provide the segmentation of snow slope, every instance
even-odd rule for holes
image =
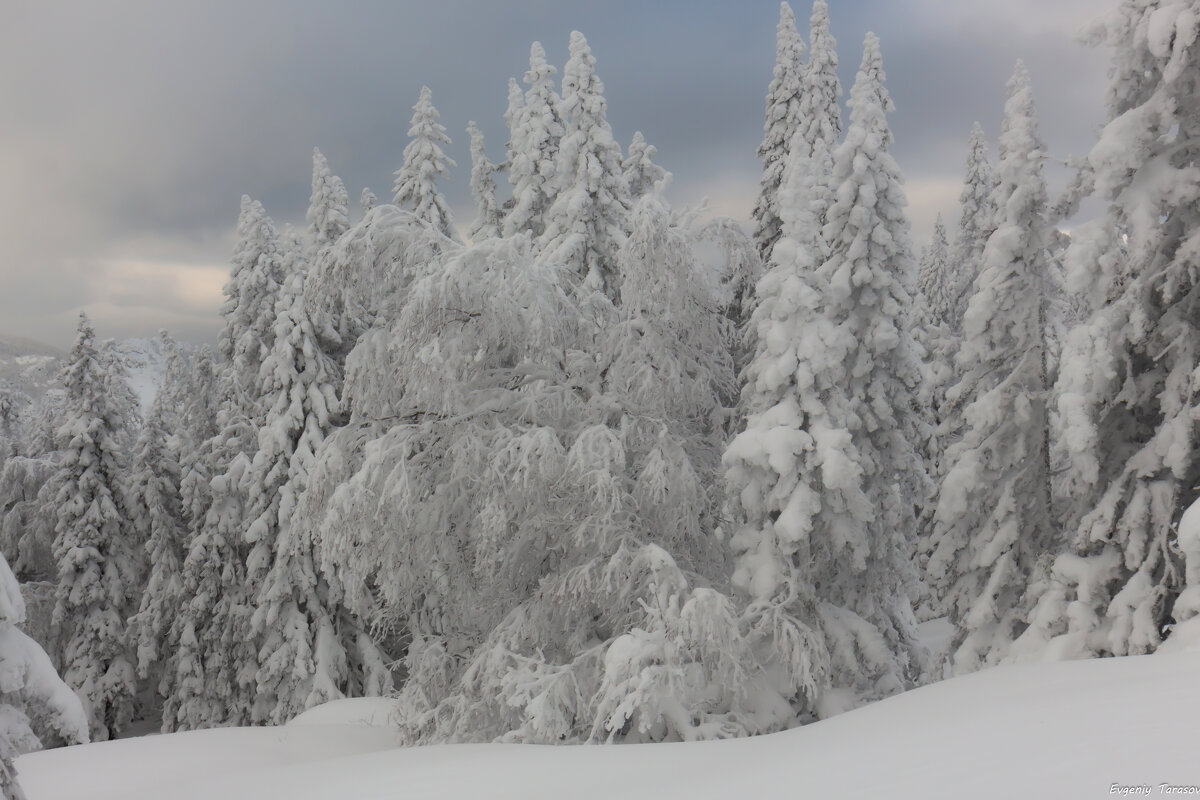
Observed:
[[[43,343],[15,337],[0,336],[0,381],[5,381],[35,400],[41,397],[48,389],[60,387],[59,374],[63,366],[64,352]],[[156,337],[127,339],[116,342],[116,348],[126,368],[127,381],[139,400],[140,412],[145,416],[164,378],[166,363],[166,357],[161,340]],[[180,345],[186,350],[190,349],[188,345]]]
[[[1200,787],[1196,742],[1200,736],[1200,652],[1003,667],[929,686],[796,730],[754,739],[686,744],[565,747],[470,745],[391,750],[387,730],[362,724],[303,724],[271,729],[226,729],[124,740],[25,755],[16,762],[29,800],[191,798],[244,798],[290,800],[393,798],[557,798],[621,800],[847,797],[912,798],[1099,798],[1127,786],[1149,786],[1158,797],[1161,784]]]
[[[139,410],[143,418],[147,415],[165,375],[167,357],[161,339],[157,337],[133,338],[118,341],[116,347],[125,365],[127,381],[139,401]]]

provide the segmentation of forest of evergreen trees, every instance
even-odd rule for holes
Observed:
[[[806,42],[784,2],[761,147],[762,183],[749,234],[736,221],[666,203],[668,176],[639,132],[623,153],[611,130],[596,61],[583,34],[573,33],[562,75],[534,42],[522,84],[510,79],[504,157],[491,161],[477,125],[468,126],[476,219],[456,225],[438,182],[454,167],[430,89],[421,89],[389,205],[364,188],[359,211],[316,149],[306,229],[277,229],[261,204],[243,196],[216,352],[166,341],[167,376],[144,420],[116,359],[82,316],[61,386],[38,401],[0,390],[0,734],[4,792],[13,756],[37,746],[116,738],[136,719],[160,719],[162,731],[280,723],[333,698],[394,694],[404,742],[631,742],[709,739],[775,732],[944,677],[1006,662],[1152,653],[1176,625],[1200,613],[1200,535],[1177,524],[1200,491],[1196,449],[1200,402],[1200,0],[1124,0],[1091,31],[1111,52],[1107,122],[1060,198],[1050,194],[1030,74],[1016,64],[993,151],[981,126],[964,133],[965,168],[958,215],[915,254],[887,116],[891,109],[879,39],[868,33],[845,106],[825,0],[815,0]],[[936,663],[917,638],[918,622],[943,617],[956,628],[948,665]],[[33,644],[19,585],[52,596]],[[54,672],[82,699],[82,716]],[[1089,197],[1100,213],[1079,219]]]

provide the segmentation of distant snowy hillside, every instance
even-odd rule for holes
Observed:
[[[322,798],[489,798],[589,798],[723,800],[740,797],[985,798],[1098,798],[1132,787],[1183,787],[1200,786],[1195,749],[1200,723],[1187,709],[1200,708],[1200,652],[1191,652],[995,668],[920,689],[800,729],[752,739],[676,744],[553,747],[510,745],[456,745],[406,749],[390,748],[388,730],[361,723],[335,724],[361,718],[371,703],[332,707],[329,714],[306,714],[306,723],[276,728],[233,728],[137,738],[29,754],[16,763],[29,800],[148,800],[153,797],[304,800]]]
[[[124,362],[128,382],[139,400],[141,415],[145,417],[164,378],[166,366],[166,356],[161,338],[156,337],[124,339],[115,345]]]
[[[35,401],[49,389],[59,386],[58,377],[66,353],[43,343],[15,337],[0,336],[0,383],[5,381]],[[166,357],[161,339],[156,336],[117,341],[116,347],[126,368],[128,382],[138,398],[142,415],[147,413],[165,374]],[[180,344],[186,351],[189,346]]]
[[[47,389],[56,384],[56,377],[61,366],[60,359],[66,354],[50,345],[16,337],[0,336],[0,382],[7,382],[14,388],[35,400],[41,397]]]

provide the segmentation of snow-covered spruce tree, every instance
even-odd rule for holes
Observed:
[[[469,121],[467,130],[470,140],[470,150],[472,165],[470,180],[471,193],[476,202],[476,217],[468,231],[468,236],[474,241],[498,235],[502,220],[502,211],[497,202],[495,174],[504,168],[492,162],[487,158],[483,135],[474,121]]]
[[[621,168],[622,156],[606,118],[606,102],[603,95],[603,85],[595,72],[595,60],[583,34],[573,30],[570,41],[570,57],[563,71],[562,110],[565,132],[559,146],[556,164],[557,195],[546,214],[546,228],[540,241],[541,257],[549,263],[565,264],[581,279],[587,289],[603,293],[615,301],[619,296],[616,255],[625,237],[624,229],[629,203],[629,193]]]
[[[796,28],[795,17],[788,3],[782,1],[777,31],[776,62],[766,98],[764,137],[756,152],[764,165],[759,194],[753,213],[755,228],[754,236],[764,263],[769,261],[773,247],[783,232],[777,195],[781,186],[790,143],[800,124],[800,101],[804,91],[804,68],[803,60],[804,44]]]
[[[881,696],[912,685],[923,671],[923,650],[917,643],[911,601],[916,579],[910,561],[917,525],[914,506],[929,488],[918,446],[923,427],[915,409],[922,372],[910,329],[909,277],[913,268],[899,172],[887,149],[892,139],[884,115],[893,106],[886,91],[877,37],[869,33],[850,103],[850,128],[834,159],[835,201],[821,238],[830,244],[829,256],[814,266],[819,251],[800,242],[815,223],[808,205],[784,206],[784,235],[775,246],[773,265],[758,286],[754,318],[758,351],[745,372],[744,405],[748,414],[745,430],[732,440],[724,455],[737,561],[734,582],[747,596],[746,622],[778,676],[779,688],[801,713],[831,714],[848,700],[842,689],[860,696]],[[800,176],[811,174],[802,163],[787,171]]]
[[[187,399],[184,390],[189,365],[176,344],[163,332],[164,347],[167,357],[165,376],[137,439],[128,482],[129,523],[133,541],[143,543],[148,569],[137,613],[129,621],[131,636],[136,648],[138,676],[150,679],[160,695],[167,696],[173,672],[173,650],[169,641],[171,628],[182,604],[182,571],[187,535],[181,496],[180,438],[187,435],[183,410]]]
[[[510,170],[521,148],[522,133],[519,123],[522,108],[524,104],[524,94],[516,78],[510,77],[508,83],[507,105],[504,118],[509,137],[505,144],[506,160],[504,165],[505,169]],[[511,207],[506,205],[506,210]]]
[[[511,175],[511,169],[521,151],[522,130],[519,126],[519,120],[524,101],[524,94],[515,78],[509,77],[508,82],[508,102],[504,117],[505,122],[508,133],[508,138],[505,144],[505,153],[506,159],[502,168]],[[504,224],[517,199],[511,195],[501,205],[502,219],[500,229],[501,235],[504,230]]]
[[[1020,61],[1008,86],[997,173],[998,228],[988,241],[964,322],[963,341],[956,363],[964,377],[949,391],[950,400],[964,406],[962,438],[947,449],[929,549],[928,571],[934,590],[958,629],[953,660],[956,671],[972,671],[1003,659],[1024,625],[1026,589],[1042,557],[1055,549],[1059,538],[1053,522],[1050,493],[1046,299],[1048,273],[1046,251],[1050,228],[1046,220],[1047,197],[1042,165],[1044,147],[1039,136],[1028,72]]]
[[[503,233],[508,236],[529,230],[536,242],[545,231],[547,213],[554,202],[558,188],[557,159],[561,141],[566,132],[563,116],[562,101],[554,88],[555,67],[547,63],[544,50],[539,42],[531,44],[529,69],[523,77],[528,88],[520,103],[510,84],[509,107],[509,180],[512,186],[511,207],[504,222]]]
[[[250,600],[246,590],[243,544],[245,502],[240,483],[248,467],[252,426],[239,409],[241,394],[230,364],[219,375],[219,406],[215,419],[216,435],[199,445],[194,461],[181,480],[185,508],[190,518],[189,540],[182,570],[182,595],[185,599],[171,634],[175,648],[175,673],[170,694],[164,699],[163,731],[248,723],[258,656],[249,633]]]
[[[647,144],[641,131],[635,131],[626,157],[621,164],[625,181],[629,188],[630,197],[633,201],[653,191],[656,184],[667,176],[667,171],[652,161],[658,150],[652,145]]]
[[[810,19],[809,57],[803,73],[803,91],[799,103],[799,129],[807,146],[812,149],[821,141],[831,155],[842,133],[840,100],[842,88],[837,75],[838,61],[836,41],[831,33],[826,0],[815,0]]]
[[[52,623],[60,629],[63,676],[82,698],[93,739],[101,741],[115,737],[131,720],[135,687],[134,660],[127,648],[126,623],[137,597],[137,567],[129,545],[129,523],[121,488],[121,460],[117,442],[121,423],[108,406],[110,382],[103,369],[103,360],[96,348],[94,331],[81,313],[77,339],[62,377],[67,390],[66,417],[59,434],[67,444],[52,482],[58,512],[53,552],[59,570]]]
[[[955,275],[950,260],[949,246],[944,223],[940,214],[936,218],[931,240],[922,253],[918,273],[918,283],[920,294],[932,316],[932,320],[939,324],[948,324],[953,319],[957,298],[954,291]]]
[[[274,225],[259,202],[243,195],[230,277],[224,288],[225,299],[222,309],[224,323],[219,338],[219,352],[232,368],[232,382],[233,398],[241,412],[250,419],[257,419],[260,413],[254,393],[259,369],[271,346],[275,304],[284,277],[278,240]]]
[[[189,537],[182,575],[184,604],[171,634],[175,649],[175,672],[169,695],[164,700],[163,731],[247,723],[255,686],[258,652],[248,629],[253,596],[246,582],[244,533],[248,514],[242,480],[254,452],[256,434],[265,416],[257,375],[274,345],[275,307],[286,272],[278,238],[261,205],[243,196],[239,228],[226,295],[219,344],[226,362],[215,377],[216,410],[194,409],[195,453],[181,480],[184,508],[189,518]],[[200,440],[201,430],[216,431],[208,440]]]
[[[6,800],[21,800],[24,796],[18,784],[13,761],[19,755],[39,749],[46,743],[78,744],[89,742],[88,718],[77,695],[60,678],[42,647],[17,627],[25,623],[25,604],[17,581],[4,556],[0,552],[0,796]]]
[[[1067,472],[1061,476],[1060,494],[1081,500],[1067,519],[1077,518],[1068,550],[1056,559],[1048,579],[1034,588],[1039,600],[1016,650],[1021,657],[1030,654],[1062,658],[1147,653],[1161,642],[1167,623],[1196,614],[1197,594],[1193,589],[1195,541],[1180,534],[1179,546],[1189,555],[1184,571],[1173,528],[1195,497],[1200,474],[1195,458],[1200,304],[1196,276],[1200,261],[1200,45],[1197,2],[1129,1],[1101,21],[1092,34],[1113,49],[1107,100],[1110,118],[1087,159],[1097,194],[1109,203],[1102,217],[1074,229],[1066,258],[1069,289],[1085,295],[1093,311],[1069,336],[1056,389]],[[1175,599],[1183,581],[1189,581],[1183,600]]]
[[[982,127],[975,122],[970,135],[963,188],[960,194],[960,216],[951,256],[954,274],[955,311],[950,321],[955,332],[962,330],[962,319],[973,292],[974,282],[982,267],[984,250],[988,240],[998,224],[994,193],[995,179],[988,157],[986,140]]]
[[[377,196],[371,191],[369,187],[364,187],[360,196],[360,208],[364,215],[370,212],[377,205]]]
[[[49,390],[38,400],[27,406],[17,422],[21,430],[17,449],[8,453],[0,470],[0,548],[10,560],[13,569],[21,581],[54,581],[56,574],[56,566],[52,551],[57,512],[50,480],[57,471],[60,443],[55,436],[64,419],[65,391],[56,387]],[[54,652],[53,643],[38,630],[44,645]]]
[[[134,390],[129,380],[129,360],[127,355],[121,351],[116,340],[106,339],[97,346],[106,383],[106,404],[113,423],[118,447],[115,451],[121,459],[120,467],[125,471],[128,466],[128,458],[131,453],[142,423],[140,398]]]
[[[442,146],[452,144],[439,120],[439,115],[433,104],[430,88],[423,86],[416,104],[408,133],[411,140],[404,150],[404,163],[395,173],[393,202],[397,206],[412,213],[449,239],[456,239],[451,211],[436,184],[438,179],[446,175],[455,162],[444,153]]]
[[[789,144],[789,150],[804,147],[807,161],[796,162],[805,166],[813,175],[794,179],[792,192],[804,192],[790,202],[804,202],[809,208],[818,228],[824,225],[827,213],[834,200],[829,181],[833,166],[832,158],[842,132],[840,99],[843,90],[837,76],[838,60],[835,40],[830,32],[827,4],[823,0],[815,0],[810,21],[810,45],[809,60],[803,71],[803,92],[799,101],[797,130]]]
[[[9,453],[15,449],[20,436],[18,421],[23,412],[33,402],[29,396],[6,380],[0,380],[0,465]]]
[[[307,269],[294,245],[288,250],[295,255],[281,296],[275,328],[275,344],[260,373],[259,395],[272,400],[258,434],[256,454],[244,478],[250,513],[246,537],[252,548],[247,563],[247,584],[257,593],[251,627],[260,650],[252,721],[280,724],[313,705],[347,696],[379,695],[391,686],[384,658],[353,617],[342,609],[327,580],[318,572],[314,541],[292,524],[297,499],[304,490],[316,452],[337,419],[340,369],[325,351],[338,348],[337,334],[327,322],[313,317],[305,308],[303,288]]]
[[[960,346],[960,337],[954,332],[957,321],[957,291],[955,269],[951,262],[945,226],[939,213],[929,243],[922,252],[918,272],[918,291],[914,311],[914,333],[924,352],[926,378],[921,404],[929,410],[929,434],[924,451],[929,472],[939,480],[942,474],[944,442],[951,438],[951,431],[961,428],[961,420],[954,420],[947,424],[945,418],[956,411],[947,404],[946,393],[957,377],[954,361]],[[922,543],[922,550],[928,544],[927,540]]]
[[[340,178],[332,174],[327,160],[318,148],[314,148],[311,197],[306,219],[308,223],[309,259],[314,261],[319,253],[338,239],[349,227],[349,199],[344,185]]]
[[[54,579],[56,572],[55,562],[51,554],[56,518],[56,508],[48,490],[42,495],[43,489],[57,470],[56,453],[28,456],[17,453],[5,459],[0,474],[0,550],[13,558],[14,568],[22,581],[48,581]]]

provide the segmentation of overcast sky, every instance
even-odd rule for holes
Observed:
[[[561,68],[573,28],[588,36],[606,92],[610,122],[623,145],[640,129],[659,150],[657,161],[676,175],[669,196],[678,205],[708,196],[716,212],[747,220],[757,188],[763,103],[773,64],[778,5],[774,0],[611,1],[566,0],[379,2],[39,2],[8,3],[0,41],[0,332],[67,346],[80,308],[91,313],[101,336],[149,335],[162,326],[189,341],[213,341],[241,194],[261,199],[277,223],[302,223],[310,188],[312,146],[319,145],[348,187],[354,212],[363,185],[387,202],[419,88],[427,83],[454,144],[448,152],[459,164],[444,189],[462,224],[472,217],[466,125],[473,118],[483,128],[493,160],[503,159],[507,78],[524,74],[530,41],[542,41],[552,62]],[[1030,67],[1045,139],[1054,157],[1086,153],[1101,121],[1106,53],[1077,44],[1074,34],[1116,0],[828,0],[847,94],[868,29],[880,35],[890,90],[898,107],[891,120],[918,244],[927,237],[937,212],[954,218],[969,127],[978,119],[995,145],[1007,79],[1018,57]],[[808,3],[793,4],[807,39]]]

